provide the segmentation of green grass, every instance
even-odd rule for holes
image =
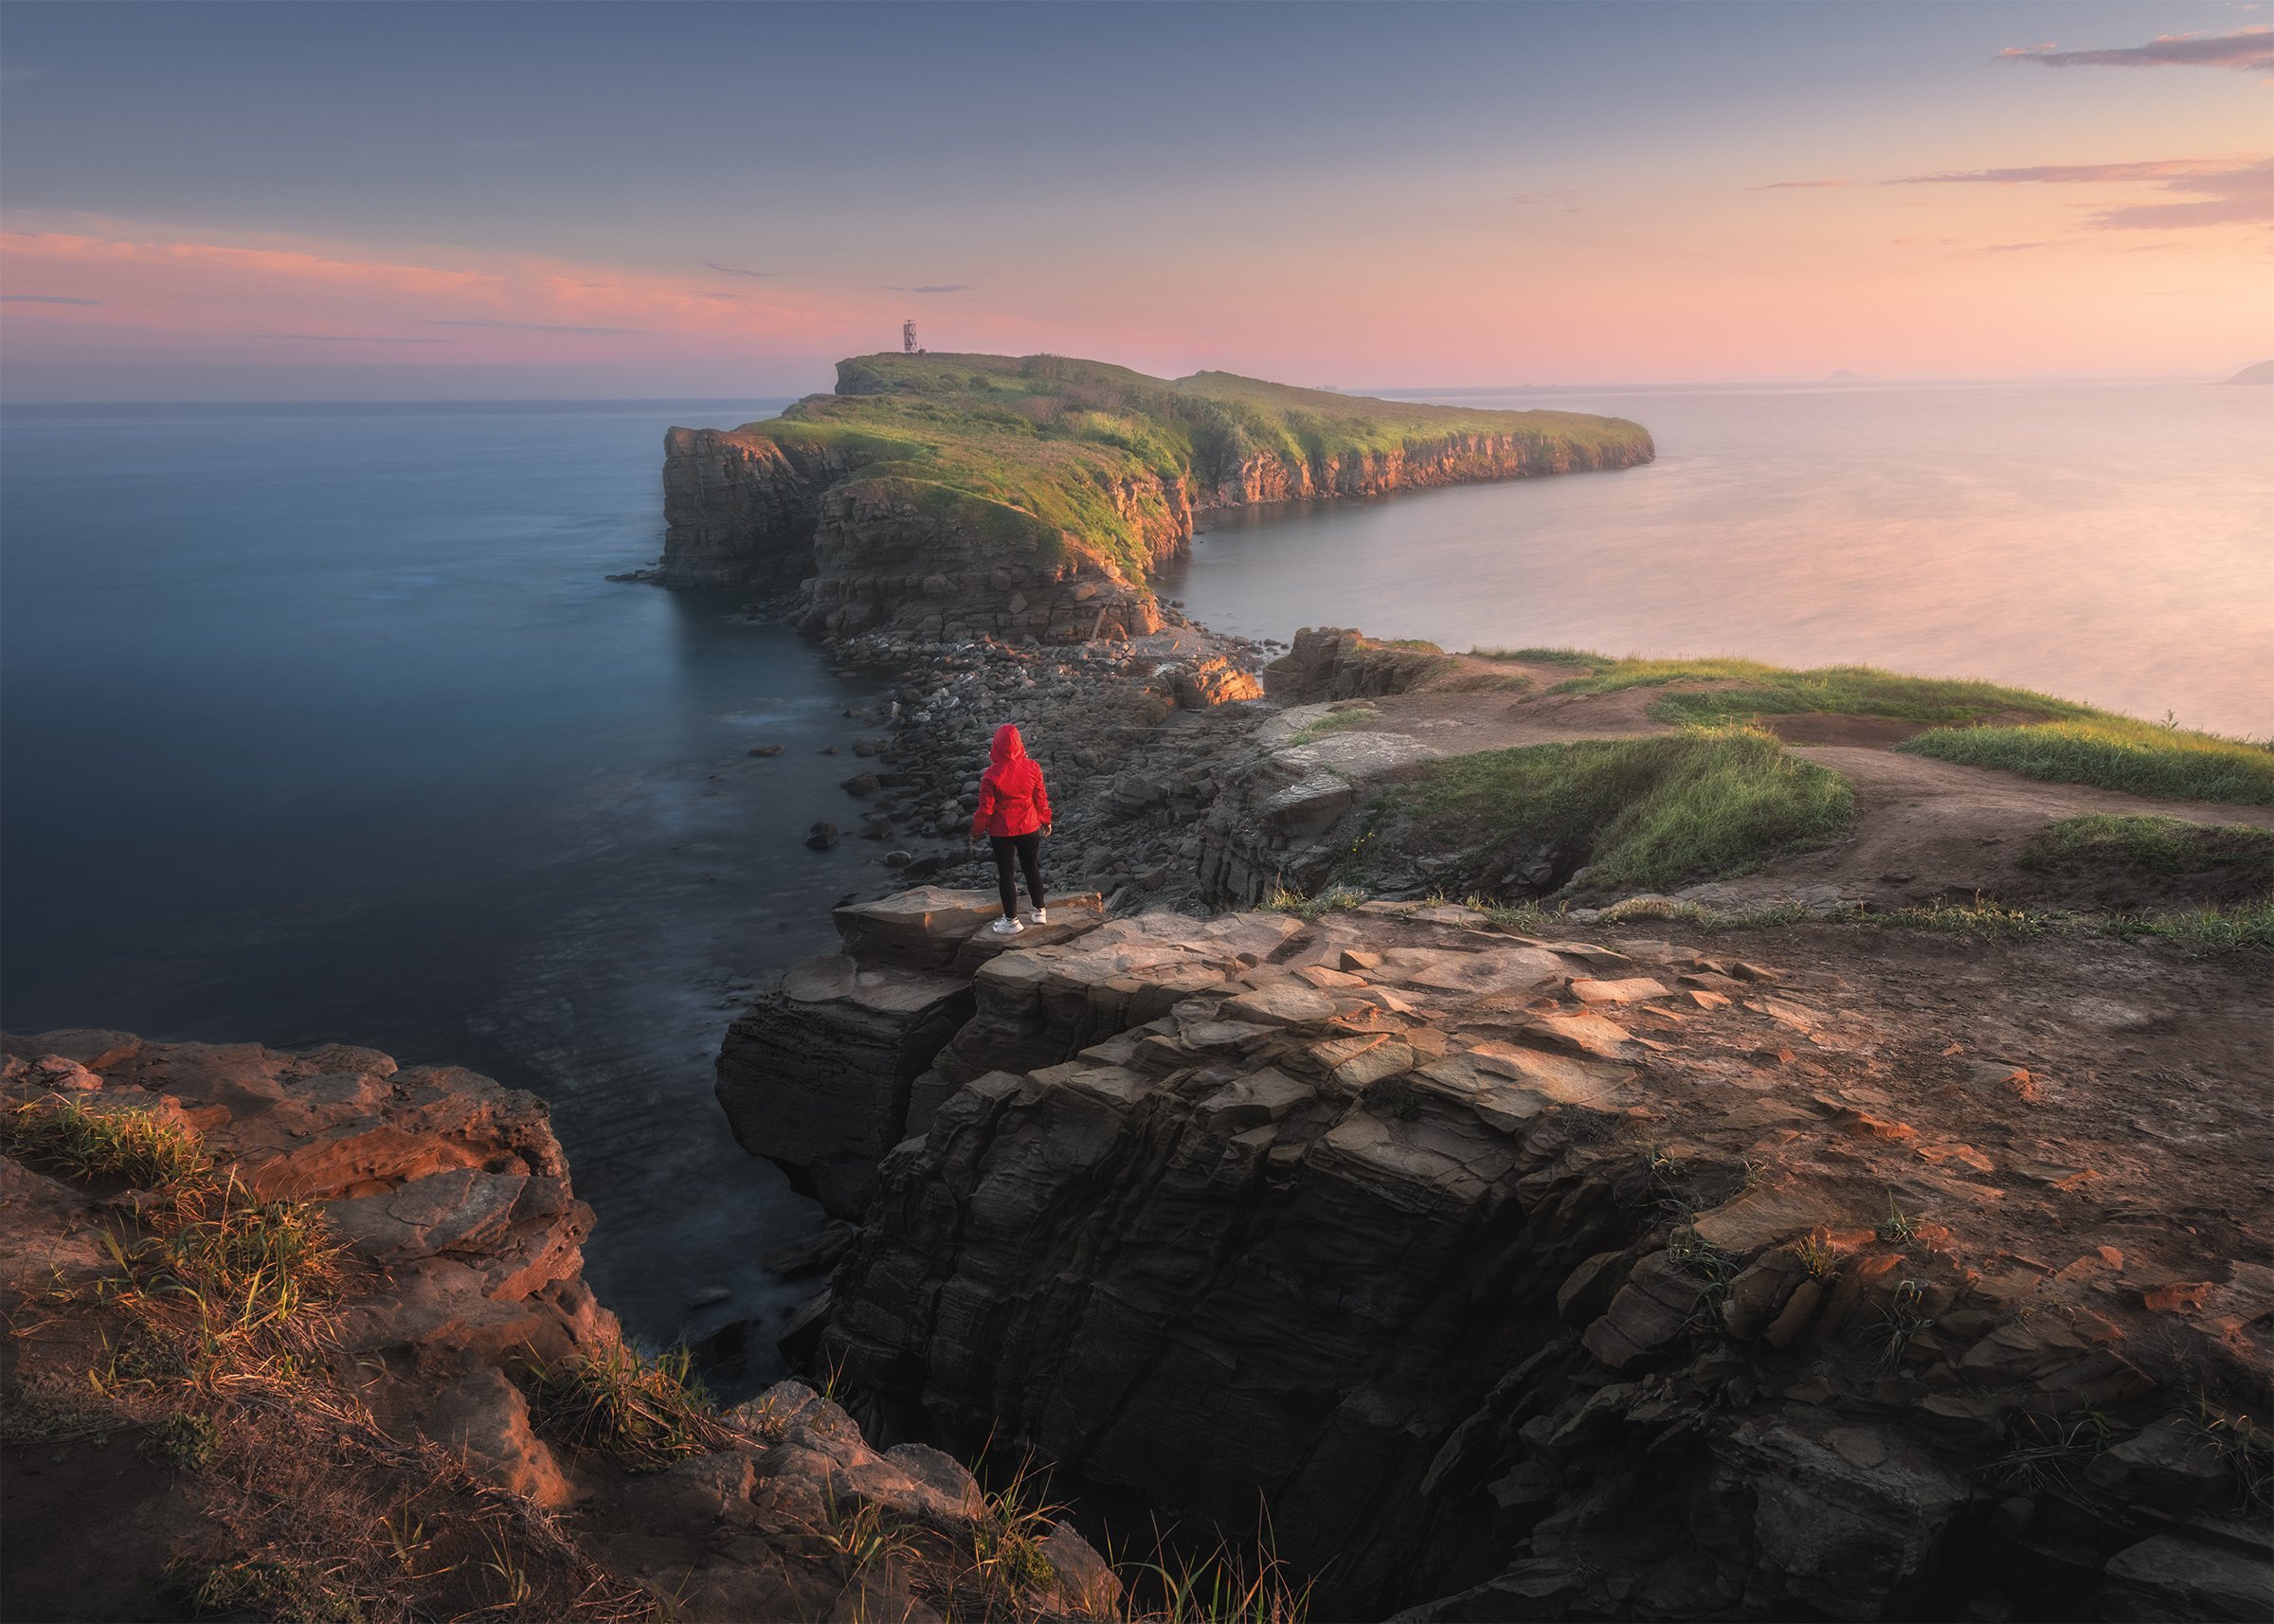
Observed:
[[[1861,665],[1792,670],[1739,659],[1616,659],[1577,650],[1527,649],[1487,657],[1569,665],[1581,672],[1547,690],[1551,694],[1600,694],[1645,687],[1669,689],[1651,707],[1655,719],[1679,725],[1706,725],[1779,714],[1822,713],[1877,716],[1915,723],[1931,730],[1896,747],[1911,753],[2055,782],[2081,784],[2156,798],[2274,805],[2274,747],[2138,720],[2029,690],[1973,680],[1918,677]]]
[[[2070,860],[2130,867],[2163,875],[2190,874],[2211,869],[2231,869],[2274,890],[2274,832],[2245,824],[2205,825],[2169,818],[2147,816],[2090,815],[2063,820],[2048,826],[2033,839],[2021,859],[2026,866],[2049,868]]]
[[[1290,748],[1306,745],[1329,734],[1363,727],[1380,718],[1381,713],[1374,707],[1365,706],[1333,711],[1308,723],[1289,739]]]
[[[1701,724],[1782,713],[1834,713],[1881,716],[1930,725],[1964,724],[1994,716],[2018,714],[2039,719],[2089,715],[2089,708],[2035,692],[1980,681],[1913,677],[1863,665],[1794,670],[1739,659],[1615,659],[1576,651],[1526,650],[1515,658],[1589,667],[1585,674],[1557,684],[1550,693],[1602,693],[1698,682],[1733,683],[1731,688],[1667,694],[1652,707],[1652,715],[1669,722]]]
[[[2149,797],[2256,805],[2274,805],[2274,748],[2116,716],[2094,714],[2083,718],[2025,727],[1994,726],[1931,731],[1904,742],[1902,750],[1958,764],[1995,768],[2040,780],[2082,784]]]
[[[1752,729],[1693,730],[1664,736],[1532,746],[1450,758],[1418,767],[1403,798],[1427,839],[1442,835],[1454,843],[1512,842],[1584,853],[1590,890],[1662,889],[1695,879],[1747,872],[1779,852],[1823,843],[1845,830],[1853,816],[1853,795],[1844,778],[1794,757],[1770,734]]]
[[[1056,562],[1068,541],[1110,562],[1133,583],[1143,583],[1160,548],[1182,533],[1163,488],[1209,491],[1258,459],[1317,470],[1332,458],[1429,455],[1457,438],[1482,434],[1520,436],[1530,472],[1628,464],[1651,455],[1648,432],[1627,421],[1563,412],[1504,412],[1404,404],[1297,388],[1212,371],[1171,382],[1100,363],[1060,357],[884,353],[840,362],[837,394],[806,397],[775,419],[743,426],[740,436],[774,441],[796,464],[860,496],[905,503],[981,532],[1003,564]]]
[[[2126,938],[2145,936],[2172,941],[2211,953],[2274,949],[2274,899],[2230,907],[2209,906],[2140,916],[2119,916],[2103,927],[2107,933]]]

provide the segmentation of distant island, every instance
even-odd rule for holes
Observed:
[[[2251,385],[2265,385],[2274,384],[2274,359],[2246,367],[2225,382],[2231,384]]]
[[[806,584],[803,625],[815,632],[852,632],[891,624],[931,639],[989,634],[1060,641],[1154,631],[1162,622],[1147,581],[1191,543],[1195,512],[1214,508],[1633,466],[1655,456],[1650,433],[1631,421],[1571,412],[1483,410],[1390,402],[1205,371],[1170,382],[1098,362],[1061,357],[889,352],[840,361],[836,393],[805,397],[778,418],[729,430],[673,428],[666,433],[664,556],[654,577],[669,586],[768,590]]]

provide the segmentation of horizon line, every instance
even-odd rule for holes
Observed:
[[[1855,387],[1900,388],[1965,385],[2053,385],[2178,383],[2228,384],[2232,378],[2195,372],[2153,373],[2000,374],[1798,376],[1720,379],[1438,386],[1414,385],[1350,387],[1326,385],[1292,386],[1354,398],[1542,394],[1622,390],[1697,390]],[[109,406],[565,406],[731,405],[800,400],[820,391],[757,391],[715,396],[695,394],[517,396],[190,396],[9,399],[0,395],[0,411],[33,408]]]

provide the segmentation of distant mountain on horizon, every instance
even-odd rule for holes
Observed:
[[[1872,375],[1858,372],[1845,369],[1835,369],[1829,373],[1829,381],[1877,381]]]
[[[2266,360],[2245,368],[2225,381],[2229,384],[2263,385],[2274,385],[2274,360]]]

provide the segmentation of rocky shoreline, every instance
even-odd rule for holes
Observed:
[[[982,867],[941,850],[903,868],[900,889],[838,911],[842,947],[758,999],[721,1053],[719,1097],[743,1136],[860,1228],[791,1341],[795,1355],[840,1373],[873,1432],[965,1448],[1008,1435],[1071,1473],[1204,1526],[1242,1527],[1262,1493],[1280,1544],[1333,1616],[1518,1617],[2256,1617],[2274,1597],[2274,1549],[2263,1528],[2274,1284],[2260,1170],[2217,1146],[2265,1143],[2264,1101],[2248,1102],[2274,1013],[2248,970],[2081,945],[2000,947],[1997,967],[1959,971],[1970,947],[1830,924],[1685,943],[1642,911],[1513,929],[1468,907],[1382,901],[1317,915],[1236,912],[1326,845],[1376,761],[1287,748],[1296,724],[1425,685],[1458,662],[1427,648],[1307,631],[1285,655],[1182,627],[1071,659],[1027,648],[832,641],[900,663],[894,765],[921,774],[901,804],[956,837],[985,733],[1009,719],[1039,740],[1085,895],[1050,930],[1002,948],[973,934],[993,912]],[[2170,1025],[2210,1112],[2146,1147],[2125,1144],[2136,1061],[2110,1059],[2108,1043]],[[1278,703],[1218,707],[1179,676],[1220,658]]]

